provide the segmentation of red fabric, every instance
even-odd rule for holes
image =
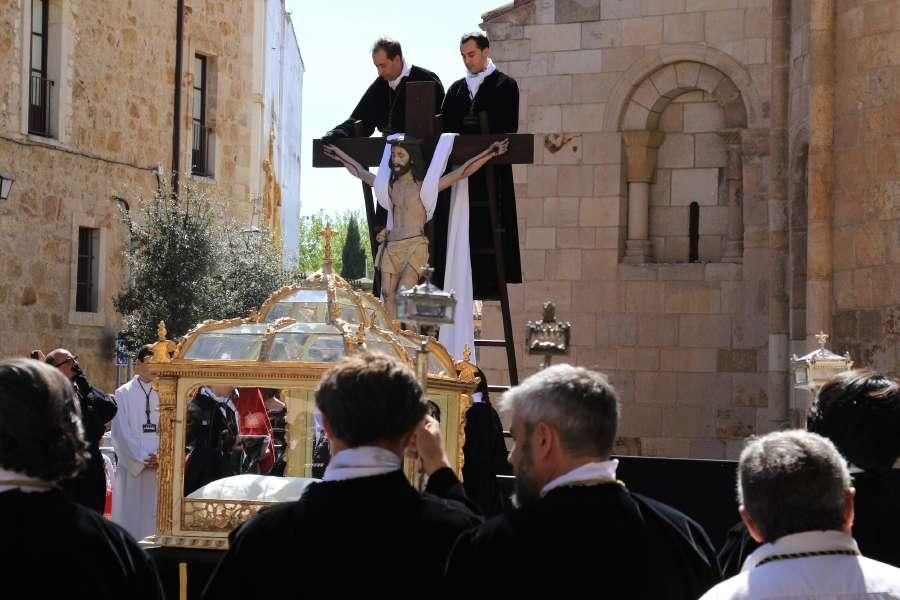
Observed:
[[[233,401],[238,412],[240,433],[244,435],[268,435],[268,446],[266,454],[260,460],[260,473],[265,475],[269,473],[274,464],[275,456],[272,427],[268,417],[262,394],[259,388],[239,388],[237,397]]]

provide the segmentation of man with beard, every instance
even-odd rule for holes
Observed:
[[[571,365],[557,365],[538,372],[505,394],[501,408],[512,412],[512,432],[515,442],[510,458],[514,470],[516,510],[494,518],[460,537],[448,561],[447,576],[453,586],[463,588],[469,581],[496,582],[498,592],[514,593],[534,584],[530,578],[510,580],[490,576],[497,573],[540,573],[544,581],[552,581],[557,592],[592,589],[609,598],[697,598],[720,579],[713,549],[702,527],[686,516],[657,501],[631,493],[616,477],[617,460],[610,458],[619,416],[617,394],[604,375]]]
[[[493,157],[504,154],[508,149],[509,141],[496,142],[458,168],[442,176],[443,167],[436,161],[432,161],[440,170],[430,166],[428,174],[424,174],[424,161],[421,157],[420,144],[413,140],[393,140],[389,137],[390,155],[390,180],[385,182],[383,174],[377,177],[342,150],[333,145],[324,146],[324,153],[342,164],[350,173],[375,189],[380,203],[385,203],[388,214],[386,228],[377,236],[380,244],[375,263],[382,273],[382,293],[387,311],[392,318],[396,318],[396,293],[401,285],[408,288],[416,284],[428,259],[428,241],[424,233],[424,225],[433,212],[437,193],[476,172]],[[440,153],[449,156],[449,151],[440,151],[440,144],[435,156]]]
[[[482,134],[479,115],[486,112],[489,134],[515,133],[518,129],[519,111],[519,89],[515,80],[497,69],[490,57],[490,41],[482,32],[463,35],[460,42],[460,51],[466,70],[465,77],[454,82],[449,88],[442,107],[442,123],[444,131],[466,134]],[[494,169],[495,188],[505,277],[507,283],[522,283],[515,195],[511,165],[496,165]],[[469,179],[469,238],[472,248],[492,247],[492,235],[488,199],[488,173],[480,172]],[[472,261],[473,298],[485,300],[499,300],[501,296],[498,287],[496,266],[492,260]],[[450,209],[448,201],[441,199],[435,214],[435,236],[446,241]],[[435,282],[445,287],[446,246],[440,243],[436,245],[435,270]]]

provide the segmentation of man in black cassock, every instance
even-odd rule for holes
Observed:
[[[81,369],[77,356],[62,347],[50,352],[46,357],[46,362],[60,370],[63,375],[72,382],[80,409],[85,438],[88,444],[89,459],[85,468],[78,476],[62,483],[62,487],[71,499],[100,513],[104,513],[107,486],[104,462],[100,448],[100,442],[109,424],[118,411],[114,397],[90,385]]]
[[[487,113],[489,133],[514,133],[518,130],[519,92],[516,81],[496,68],[490,58],[490,42],[484,33],[469,33],[462,37],[460,49],[467,71],[466,76],[450,85],[441,110],[444,131],[465,134],[481,134],[479,113]],[[488,199],[486,172],[481,170],[468,178],[470,206],[469,233],[472,261],[473,295],[475,299],[496,300],[500,298],[494,260],[476,260],[478,248],[493,248]],[[515,195],[511,165],[494,165],[498,213],[498,224],[502,229],[501,239],[505,265],[506,283],[522,283]],[[434,217],[435,238],[442,241],[436,244],[434,282],[442,287],[446,264],[446,244],[449,215],[449,198],[440,198]]]
[[[399,132],[405,132],[406,104],[406,84],[410,82],[430,81],[437,84],[435,115],[439,112],[444,95],[444,90],[439,78],[435,73],[405,61],[400,43],[390,38],[384,37],[376,41],[372,50],[372,58],[379,76],[368,88],[351,114],[350,118],[336,126],[324,135],[322,139],[329,140],[356,135],[356,122],[360,121],[361,131],[364,136],[370,136],[376,128],[385,136]]]
[[[237,409],[233,402],[234,388],[228,385],[201,387],[188,405],[186,444],[188,457],[185,465],[184,486],[184,494],[188,495],[204,485],[213,481],[238,474],[240,470],[240,449],[237,445],[239,433]]]
[[[85,465],[87,445],[81,431],[80,409],[71,384],[58,370],[36,360],[13,359],[0,362],[0,528],[4,542],[0,547],[0,564],[6,580],[4,597],[66,598],[155,600],[163,597],[159,581],[152,563],[127,531],[94,511],[73,502],[62,493],[58,484],[76,475]]]
[[[385,355],[362,353],[342,358],[323,377],[314,395],[333,454],[321,483],[311,484],[298,501],[285,503],[261,512],[231,533],[228,550],[210,580],[203,596],[210,599],[248,598],[259,594],[259,580],[246,574],[275,573],[264,585],[266,596],[276,598],[298,597],[309,585],[342,595],[364,586],[366,596],[396,595],[399,588],[413,594],[437,588],[451,545],[461,532],[480,523],[480,518],[473,512],[444,452],[437,421],[428,416],[422,390],[409,366]],[[402,469],[404,450],[413,444],[429,478],[425,493],[418,492],[409,483]]]
[[[588,590],[604,598],[665,599],[696,599],[720,579],[715,553],[703,529],[688,517],[661,503],[631,492],[616,477],[617,460],[609,458],[616,435],[619,408],[616,393],[604,375],[568,365],[556,365],[535,374],[505,394],[502,408],[512,410],[512,432],[515,442],[510,458],[514,471],[517,509],[494,518],[461,536],[448,559],[447,576],[453,588],[464,588],[473,580],[508,594],[530,591],[538,581],[559,593]]]
[[[868,558],[900,567],[900,511],[900,402],[900,381],[866,370],[855,370],[842,373],[824,384],[818,393],[807,418],[807,429],[831,440],[850,465],[855,495],[853,534],[861,553]],[[726,579],[739,573],[746,558],[761,545],[750,536],[744,522],[739,522],[729,532],[719,557]]]
[[[501,420],[490,399],[487,380],[483,372],[478,368],[475,373],[479,380],[478,388],[472,397],[472,404],[465,414],[465,432],[463,478],[465,490],[468,497],[479,506],[484,516],[492,516],[500,513],[509,507],[509,499],[504,493],[496,475],[510,475],[512,471],[507,458],[508,454]]]

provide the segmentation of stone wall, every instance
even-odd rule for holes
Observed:
[[[560,318],[573,322],[571,362],[609,373],[624,402],[619,450],[637,454],[717,458],[736,457],[745,435],[768,428],[767,133],[771,20],[768,0],[546,0],[520,2],[484,15],[497,67],[517,78],[521,90],[520,131],[535,133],[535,163],[515,169],[525,283],[510,287],[514,331],[520,348],[526,320],[539,318],[542,301],[553,298]],[[631,186],[642,181],[650,182],[648,228],[654,254],[637,264],[626,264]],[[688,264],[682,237],[686,235],[685,202],[706,197],[701,262]],[[482,348],[480,359],[491,383],[504,381],[503,351]],[[623,138],[634,139],[634,131],[666,134],[661,144],[633,154]],[[728,155],[720,130],[739,127],[730,143],[740,161],[734,185],[726,182]],[[728,230],[736,218],[742,248],[736,262],[722,262]],[[501,336],[499,306],[487,302],[484,308],[485,337]],[[535,371],[539,360],[519,352],[520,378]],[[635,175],[635,160],[648,160],[648,176]],[[730,190],[739,192],[736,205],[726,197]]]
[[[835,350],[849,350],[857,364],[867,365],[897,375],[900,371],[897,346],[900,341],[900,178],[900,18],[900,6],[893,0],[868,2],[836,2],[835,36],[834,143],[833,199],[834,209],[834,316]]]

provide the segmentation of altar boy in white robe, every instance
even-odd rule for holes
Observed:
[[[112,423],[112,438],[118,460],[112,503],[112,519],[126,529],[138,540],[153,534],[155,530],[157,493],[157,469],[159,402],[158,394],[152,387],[153,375],[147,361],[152,355],[151,345],[144,345],[137,351],[134,363],[135,376],[116,390],[115,396],[119,409]]]

